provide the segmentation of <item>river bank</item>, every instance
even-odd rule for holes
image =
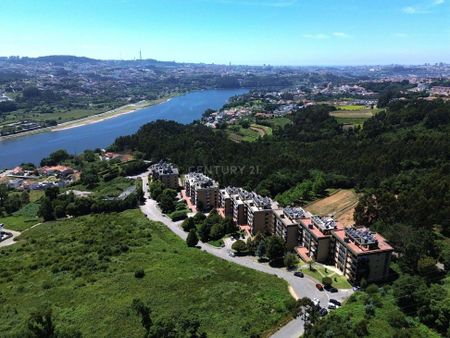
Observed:
[[[53,132],[65,130],[84,126],[100,122],[117,117],[135,112],[138,110],[169,101],[174,97],[181,94],[176,94],[172,95],[169,95],[163,98],[154,100],[145,100],[137,102],[138,103],[128,104],[105,112],[78,119],[69,121],[50,127],[41,128],[5,136],[0,136],[0,142],[4,140],[17,138],[21,137],[50,131]]]

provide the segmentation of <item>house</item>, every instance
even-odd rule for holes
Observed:
[[[38,169],[38,171],[41,175],[48,176],[53,176],[51,175],[62,177],[66,177],[72,174],[74,174],[74,170],[70,167],[61,165],[56,165],[58,166],[45,166]]]
[[[151,166],[150,170],[151,170],[152,179],[161,181],[165,187],[172,189],[177,190],[179,186],[178,181],[178,177],[179,173],[178,168],[174,165],[165,161],[161,161]]]

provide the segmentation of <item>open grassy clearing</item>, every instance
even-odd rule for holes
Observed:
[[[27,229],[36,224],[41,222],[43,220],[37,216],[38,211],[39,207],[39,204],[35,202],[32,202],[22,208],[11,215],[10,216],[0,217],[0,223],[5,224],[5,228],[10,230],[21,231]]]
[[[124,212],[82,217],[69,220],[45,223],[22,234],[19,243],[0,250],[2,264],[0,272],[1,291],[0,328],[3,337],[20,336],[29,316],[32,311],[45,305],[51,305],[57,328],[73,327],[81,331],[84,337],[142,337],[144,333],[139,318],[129,309],[133,299],[139,298],[151,307],[153,320],[164,319],[176,320],[186,316],[197,316],[201,323],[201,330],[207,331],[208,337],[248,337],[252,334],[263,334],[290,317],[286,305],[292,301],[285,282],[276,277],[238,266],[220,259],[188,246],[161,224],[148,221],[137,209]],[[142,268],[146,274],[142,279],[135,278],[134,272]]]
[[[123,192],[127,189],[135,185],[135,180],[123,177],[117,177],[107,182],[100,182],[100,184],[92,189],[88,189],[84,184],[78,184],[70,186],[65,190],[93,191],[95,197],[102,198],[110,198],[119,196]]]
[[[289,125],[293,123],[292,120],[286,117],[277,117],[270,119],[266,120],[271,126],[274,129],[279,128],[283,128],[287,125]]]
[[[301,261],[299,264],[303,273],[315,279],[320,283],[322,283],[322,277],[329,277],[333,280],[332,286],[341,289],[350,289],[352,286],[344,276],[338,274],[330,269],[326,269],[322,264],[315,263],[312,270],[310,270],[308,265]]]
[[[331,112],[330,113],[331,116],[334,116],[339,123],[350,125],[361,125],[368,119],[377,113],[381,109],[369,109],[363,106],[361,109],[354,109],[349,107],[361,107],[359,106],[337,106],[339,110]],[[341,109],[345,107],[348,109]]]
[[[261,137],[262,137],[266,135],[272,136],[272,128],[265,126],[256,124],[252,124],[250,127],[250,129],[251,129],[258,132]]]
[[[342,223],[345,226],[349,226],[354,223],[353,219],[353,215],[354,209],[358,202],[358,196],[353,190],[349,189],[339,189],[334,192],[329,196],[325,198],[315,201],[309,204],[305,208],[306,210],[319,215],[334,215],[335,219]]]
[[[344,105],[340,106],[336,106],[336,109],[346,111],[355,111],[367,109],[367,107],[363,105]]]

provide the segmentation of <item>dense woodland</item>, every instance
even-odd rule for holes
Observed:
[[[450,310],[448,279],[446,275],[450,268],[450,105],[440,100],[432,101],[414,99],[410,100],[392,100],[385,109],[365,122],[362,128],[346,130],[328,113],[335,108],[325,105],[318,105],[297,111],[293,116],[293,124],[274,131],[273,135],[252,143],[235,143],[229,140],[223,131],[210,129],[199,124],[183,125],[168,121],[157,121],[143,126],[135,135],[118,138],[112,147],[116,150],[135,150],[145,153],[144,158],[152,160],[167,159],[179,165],[182,171],[201,168],[224,185],[242,186],[268,196],[286,196],[286,192],[308,180],[314,183],[320,175],[320,191],[326,188],[353,187],[363,194],[354,216],[357,223],[381,232],[395,246],[399,258],[392,264],[398,276],[391,290],[369,295],[364,301],[375,309],[378,303],[374,299],[390,297],[402,317],[390,327],[413,336],[417,334],[406,319],[416,317],[424,324],[443,335],[449,334],[448,321]],[[329,318],[306,333],[312,336],[323,336],[330,328]],[[283,202],[302,204],[302,194],[293,194]],[[333,327],[337,335],[339,323],[335,319]],[[374,316],[367,315],[367,323]]]

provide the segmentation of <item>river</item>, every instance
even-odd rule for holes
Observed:
[[[217,109],[221,108],[231,96],[246,93],[247,89],[232,89],[228,90],[208,90],[191,92],[184,95],[175,97],[166,102],[139,110],[135,112],[123,115],[96,123],[65,130],[50,132],[46,132],[0,141],[0,169],[10,168],[25,162],[39,164],[40,160],[56,150],[65,149],[70,153],[76,154],[88,149],[102,148],[112,144],[118,136],[133,134],[144,124],[160,119],[171,120],[186,124],[200,118],[203,112],[208,108]]]

